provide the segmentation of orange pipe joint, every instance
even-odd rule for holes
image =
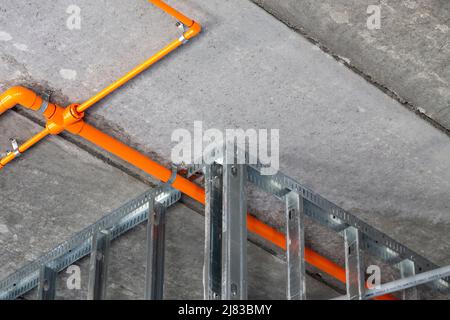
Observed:
[[[47,117],[48,120],[46,125],[46,129],[53,135],[57,135],[66,130],[74,134],[78,134],[81,130],[85,124],[83,120],[84,114],[83,112],[78,112],[77,109],[79,105],[77,104],[72,104],[65,108],[55,105],[51,105]]]
[[[20,86],[16,86],[9,89],[0,96],[0,114],[1,114],[17,105],[20,105],[28,109],[35,111],[40,111],[48,120],[46,127],[49,133],[55,135],[60,133],[66,129],[71,132],[79,133],[79,129],[75,125],[80,122],[84,116],[84,112],[78,112],[77,110],[78,104],[73,104],[64,109],[57,105],[48,102],[31,90]]]
[[[186,40],[189,40],[195,37],[201,32],[202,28],[200,24],[194,21],[193,20],[193,25],[189,27],[189,28],[183,35]]]
[[[17,105],[20,105],[28,109],[32,110],[37,111],[41,110],[42,105],[45,104],[42,98],[32,91],[26,88],[20,86],[16,86],[9,89],[0,96],[0,115]]]

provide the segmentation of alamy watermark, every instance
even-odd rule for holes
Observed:
[[[81,288],[81,270],[79,266],[75,265],[72,265],[67,268],[66,273],[70,276],[67,278],[66,285],[69,290],[80,290]]]
[[[381,7],[378,5],[369,5],[367,8],[367,14],[369,14],[366,25],[369,30],[377,30],[381,28]]]
[[[381,270],[379,266],[375,265],[371,265],[367,267],[366,272],[369,276],[366,281],[366,287],[369,289],[380,289],[381,287]]]
[[[227,129],[223,131],[213,128],[204,130],[203,121],[195,121],[194,124],[193,132],[183,128],[177,129],[171,135],[172,142],[177,144],[172,148],[171,161],[175,164],[210,164],[219,159],[225,164],[257,164],[262,165],[261,172],[264,175],[273,175],[277,173],[279,169],[279,129]],[[235,158],[235,150],[237,150],[237,155]]]
[[[66,12],[69,16],[66,21],[66,25],[69,30],[80,30],[81,28],[81,9],[79,6],[75,5],[69,5],[71,6],[67,7]]]

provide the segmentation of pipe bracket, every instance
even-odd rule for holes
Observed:
[[[169,186],[171,187],[175,181],[177,177],[178,173],[178,169],[177,166],[173,165],[172,168],[172,172],[171,176],[168,181],[163,184],[164,185]]]
[[[179,39],[180,42],[182,42],[182,44],[185,44],[189,42],[189,40],[184,37],[186,36],[182,35]]]
[[[180,21],[179,20],[176,24],[176,27],[182,31],[184,34],[186,31],[186,26]]]
[[[45,92],[42,96],[42,100],[43,100],[41,105],[38,111],[39,112],[43,114],[47,109],[48,107],[50,102],[51,92]]]
[[[16,139],[10,139],[11,144],[12,148],[11,154],[12,153],[14,154],[16,158],[20,156],[21,154],[20,150],[19,152],[19,147],[18,143]]]
[[[43,100],[43,101],[38,111],[39,112],[43,114],[47,109],[49,105],[49,101],[47,100]]]

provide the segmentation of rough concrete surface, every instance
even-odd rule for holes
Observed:
[[[313,0],[252,0],[292,27],[301,31],[340,57],[350,65],[365,74],[373,81],[386,88],[415,109],[437,122],[448,130],[450,125],[450,2],[446,0],[384,0],[380,1],[366,0],[327,0],[318,2]],[[368,6],[379,5],[381,20],[380,29],[369,29],[366,24],[369,19],[369,26],[374,13]]]
[[[86,119],[119,138],[131,141],[133,145],[166,164],[170,162],[171,134],[176,128],[186,128],[192,131],[194,120],[202,120],[205,128],[280,128],[281,170],[439,264],[450,263],[450,236],[447,230],[450,222],[450,144],[447,136],[421,119],[285,25],[252,3],[238,0],[221,1],[179,0],[168,2],[204,24],[204,32],[196,39],[90,110]],[[58,103],[81,102],[145,59],[172,39],[179,36],[173,20],[142,0],[122,1],[80,1],[44,1],[0,4],[2,17],[0,29],[11,36],[10,41],[0,41],[0,89],[19,83],[38,89],[52,89],[55,93],[53,99]],[[261,219],[280,229],[284,227],[283,211],[264,195],[254,194],[252,204]],[[341,243],[321,233],[307,231],[307,239],[314,249],[341,263],[343,251]],[[68,30],[65,23],[68,16],[65,11],[70,4],[77,4],[82,10],[82,30]],[[18,50],[14,44],[26,44],[29,50]]]

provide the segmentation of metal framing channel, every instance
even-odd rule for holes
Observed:
[[[52,267],[47,265],[43,265],[40,270],[39,277],[38,296],[38,300],[54,300],[56,295],[56,285],[57,271]]]
[[[331,202],[280,172],[271,176],[261,175],[261,166],[257,165],[247,165],[248,182],[252,183],[262,190],[269,193],[282,200],[285,195],[292,191],[297,192],[304,200],[304,214],[316,222],[342,235],[345,233],[341,232],[349,227],[353,227],[358,230],[362,239],[360,245],[362,250],[387,264],[398,268],[401,261],[408,259],[414,263],[416,270],[425,271],[436,269],[438,266],[412,250],[403,245]],[[450,286],[447,278],[430,283],[430,285],[444,294],[448,294]],[[189,169],[190,174],[199,170],[199,165]]]
[[[101,230],[92,237],[92,246],[89,269],[88,298],[88,300],[105,300],[107,287],[108,268],[110,251],[111,233],[109,230]]]
[[[403,260],[407,259],[414,263],[415,270],[422,272],[438,268],[438,266],[417,253],[410,249],[353,215],[287,176],[280,172],[274,175],[265,175],[261,174],[262,165],[249,164],[246,169],[248,181],[260,189],[284,201],[286,195],[293,191],[298,193],[303,200],[303,206],[304,214],[316,222],[338,233],[339,235],[344,236],[346,228],[353,227],[359,231],[360,249],[371,256],[399,269]],[[450,290],[449,277],[431,282],[426,284],[444,294],[449,294]],[[188,177],[205,170],[205,164],[195,164],[187,167],[187,173]],[[204,158],[215,159],[219,162],[224,161],[214,156],[216,149]]]
[[[78,260],[90,254],[91,250],[93,235],[102,230],[111,230],[111,240],[116,238],[137,225],[147,220],[148,216],[148,204],[151,199],[155,199],[159,203],[167,208],[180,200],[181,196],[180,192],[171,188],[165,187],[163,188],[153,189],[145,193],[109,214],[95,223],[87,227],[72,237],[29,264],[25,266],[1,281],[0,282],[0,300],[10,300],[18,298],[34,288],[38,286],[40,271],[43,266],[52,266],[56,272],[60,272]]]
[[[364,261],[363,253],[361,248],[362,240],[361,233],[355,227],[349,227],[344,232],[345,252],[346,278],[347,298],[350,300],[362,300],[365,292]]]
[[[247,229],[246,216],[247,212],[245,191],[246,173],[246,165],[238,164],[227,164],[223,166],[223,211],[222,234],[222,299],[227,300],[247,300]]]
[[[297,192],[291,192],[286,195],[286,228],[287,250],[287,273],[288,277],[287,288],[287,299],[292,300],[306,300],[306,287],[305,264],[304,254],[305,250],[304,241],[304,220],[303,199]]]
[[[152,201],[149,204],[149,217],[147,225],[147,256],[146,279],[146,285],[145,298],[148,300],[162,300],[164,292],[164,274],[165,252],[165,238],[166,216],[166,207]]]
[[[205,233],[204,278],[204,300],[219,300],[222,296],[222,214],[223,202],[222,198],[223,190],[223,170],[222,166],[214,162],[206,167],[205,178],[205,191],[206,195],[205,216]]]
[[[401,261],[399,266],[401,278],[406,278],[411,277],[416,275],[414,262],[408,259],[404,259],[406,260]],[[418,300],[419,296],[418,291],[416,287],[411,288],[403,290],[402,293],[402,300]]]
[[[428,271],[409,277],[397,280],[381,285],[380,288],[367,290],[365,296],[366,299],[370,299],[379,296],[395,292],[412,288],[420,285],[425,284],[430,282],[439,281],[450,276],[450,266],[446,266],[438,269]]]

